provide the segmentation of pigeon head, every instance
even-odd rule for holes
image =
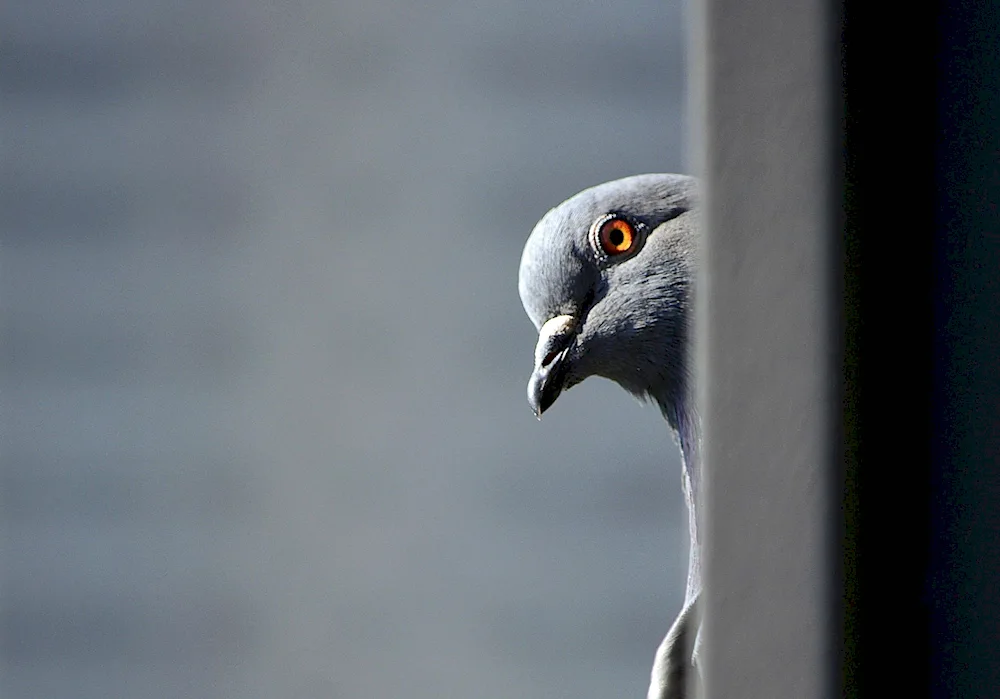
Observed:
[[[586,189],[549,211],[536,225],[525,244],[519,271],[519,294],[526,313],[539,331],[527,398],[537,417],[550,407],[562,392],[592,375],[611,379],[636,396],[656,401],[671,424],[676,428],[687,390],[687,341],[698,227],[696,181],[691,177],[669,174],[652,174],[629,177]]]

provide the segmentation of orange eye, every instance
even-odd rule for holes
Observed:
[[[601,224],[597,236],[602,250],[610,256],[618,255],[629,252],[635,246],[636,238],[634,229],[626,220],[619,218],[611,218]]]

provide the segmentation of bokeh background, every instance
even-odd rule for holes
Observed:
[[[580,0],[268,2],[261,0],[14,0],[0,4],[0,221],[2,225],[2,469],[0,473],[0,695],[6,699],[211,698],[599,698],[644,696],[652,654],[681,603],[686,547],[679,464],[673,442],[657,412],[595,378],[566,394],[538,424],[524,398],[535,336],[516,295],[520,246],[545,210],[587,185],[642,171],[684,171],[684,21],[679,0],[609,3]]]

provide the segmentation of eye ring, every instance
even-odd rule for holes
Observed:
[[[591,231],[591,241],[595,250],[601,257],[608,258],[619,257],[634,252],[638,247],[641,241],[641,231],[640,226],[635,225],[622,215],[612,213],[604,216],[595,221]]]

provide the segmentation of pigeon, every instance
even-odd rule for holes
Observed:
[[[697,508],[700,479],[701,426],[694,399],[690,345],[694,283],[700,226],[697,179],[680,174],[644,174],[611,181],[582,191],[547,212],[534,227],[525,244],[519,266],[518,291],[524,310],[538,331],[533,368],[527,387],[528,403],[539,420],[563,392],[593,375],[613,380],[631,394],[658,407],[675,438],[682,456],[682,485],[687,505],[690,541],[689,566],[683,607],[655,654],[647,699],[683,699],[695,687],[700,686],[698,601],[701,590],[700,545]]]

